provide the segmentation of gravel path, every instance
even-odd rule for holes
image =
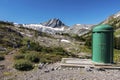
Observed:
[[[1,79],[0,80],[120,80],[120,71],[118,70],[105,70],[89,69],[91,70],[84,68],[60,68],[58,63],[54,64],[53,64],[45,66],[43,69],[35,69],[31,71],[25,72],[20,72],[18,73],[17,71],[14,75],[7,77],[5,77]]]

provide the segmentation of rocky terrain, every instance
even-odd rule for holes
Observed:
[[[15,74],[10,75],[6,77],[6,76],[1,78],[1,80],[119,80],[120,78],[119,73],[120,75],[120,71],[118,70],[97,69],[81,68],[70,68],[72,67],[62,68],[60,67],[60,63],[56,63],[52,64],[48,64],[50,65],[45,64],[42,68],[37,68],[31,71],[25,72],[19,72],[15,70],[12,70],[12,72],[10,72]]]
[[[80,24],[76,24],[66,30],[67,34],[68,33],[74,34],[72,33],[77,34],[80,36],[83,35],[87,33],[91,30],[93,30],[91,29],[95,26],[94,25],[90,25]]]

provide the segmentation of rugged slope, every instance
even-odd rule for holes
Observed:
[[[120,28],[120,12],[119,12],[115,14],[114,14],[109,17],[104,21],[103,20],[102,24],[108,24],[114,27],[115,30]]]
[[[22,34],[21,34],[17,31],[11,28],[13,25],[10,24],[12,23],[1,22],[0,25],[0,46],[2,47],[6,47],[4,48],[8,47],[12,47],[10,48],[16,47],[20,47],[21,46],[21,42],[23,37]]]
[[[0,36],[1,37],[0,40],[1,41],[0,44],[1,47],[5,47],[5,48],[9,47],[13,48],[23,46],[21,45],[25,46],[27,44],[27,40],[33,41],[34,42],[38,42],[41,46],[45,46],[49,48],[50,47],[61,47],[68,51],[72,53],[80,53],[80,45],[82,40],[77,40],[82,38],[76,37],[77,36],[73,37],[72,38],[69,34],[68,36],[63,34],[48,34],[44,32],[39,31],[26,27],[18,27],[11,25],[7,25],[1,24],[0,29],[1,32],[0,33],[1,33]]]
[[[114,27],[115,32],[114,33],[116,37],[120,37],[120,11],[118,12],[117,13],[112,15],[106,19],[106,20],[101,23],[103,24],[108,24]]]
[[[93,25],[89,25],[81,24],[76,24],[74,25],[67,30],[65,31],[68,33],[76,34],[81,35],[88,33],[91,29],[92,29]]]

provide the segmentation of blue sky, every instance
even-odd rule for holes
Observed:
[[[60,19],[67,25],[82,24],[96,24],[102,21],[108,17],[109,16],[119,11],[120,9],[120,0],[0,0],[0,20],[9,21],[19,23],[27,23],[25,24],[34,23],[39,23],[44,22],[52,18],[58,18]]]

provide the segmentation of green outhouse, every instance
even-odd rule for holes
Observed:
[[[104,24],[103,25],[99,25],[93,28],[92,33],[92,61],[99,63],[113,63],[113,34],[114,30],[112,26]]]

